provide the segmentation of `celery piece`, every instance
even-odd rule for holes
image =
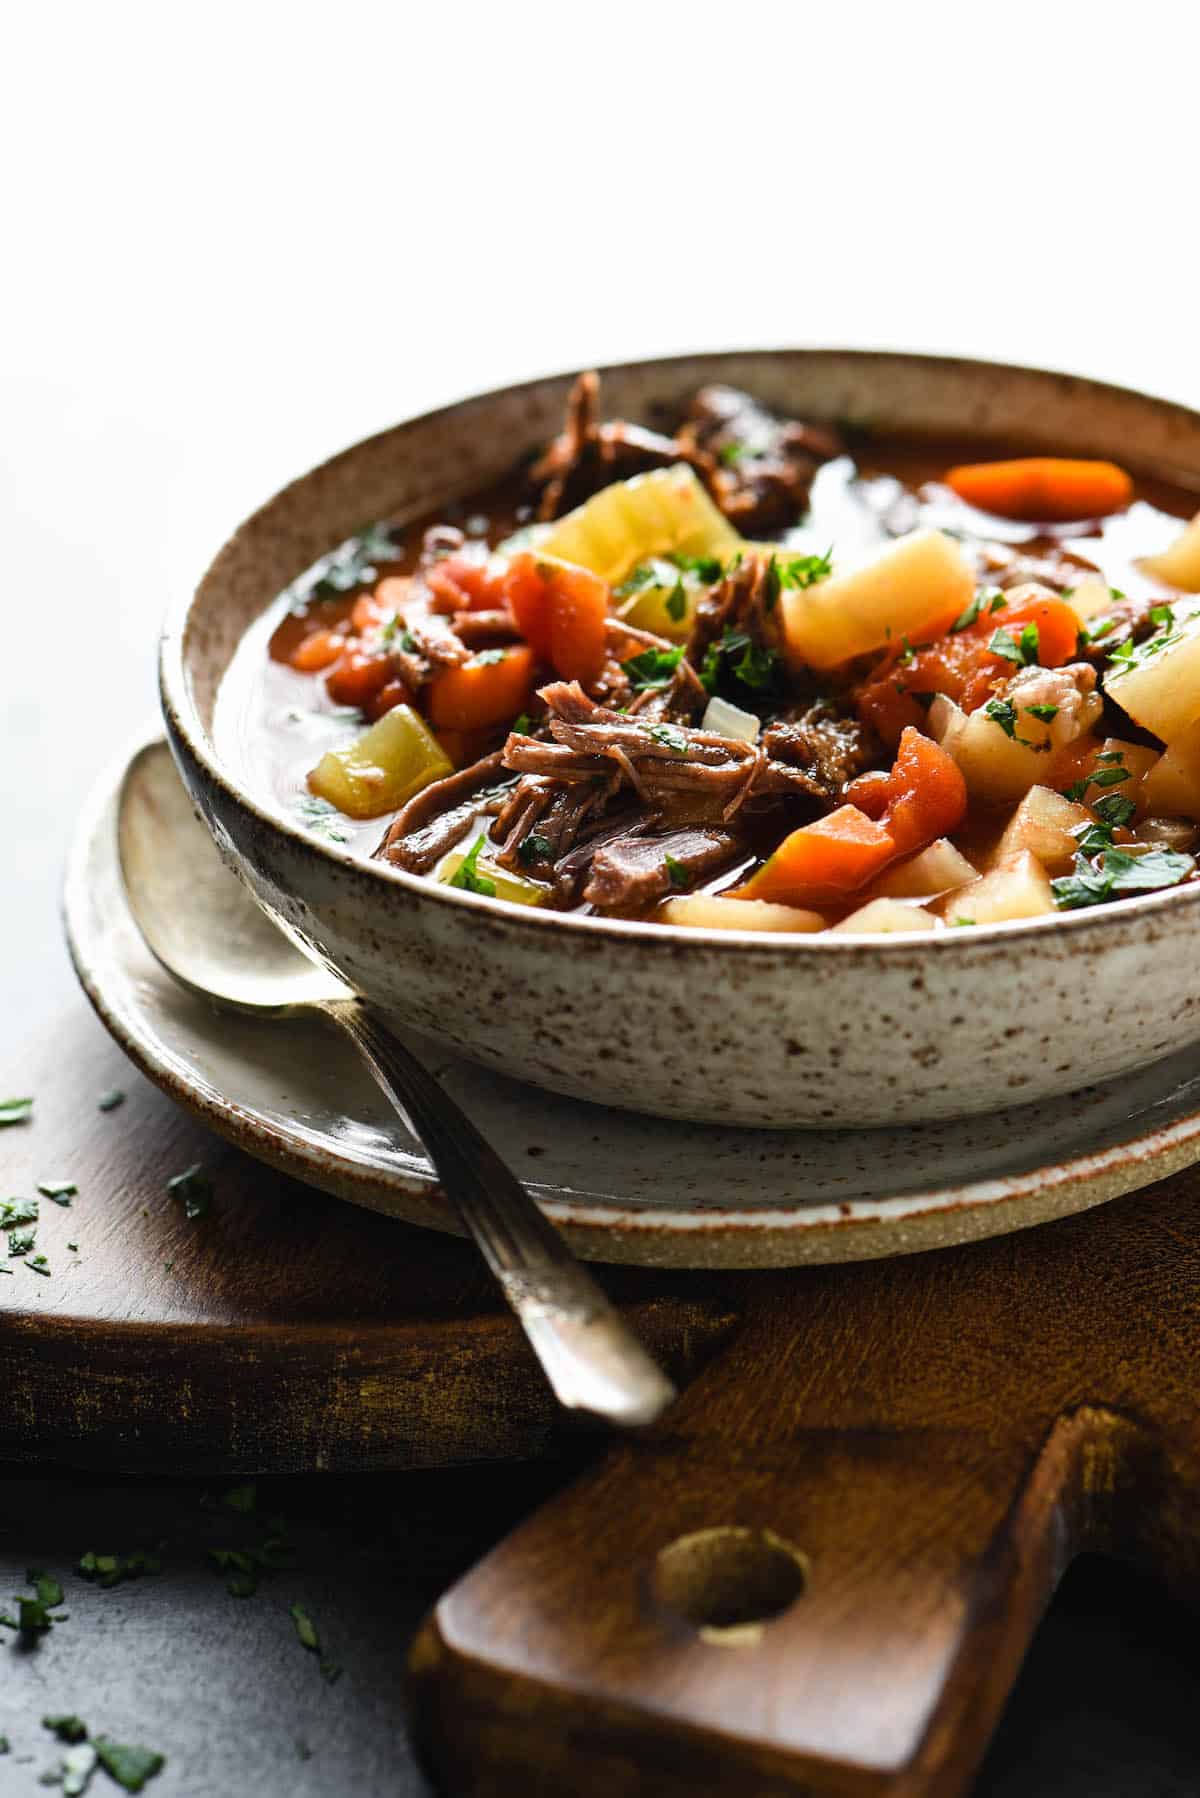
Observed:
[[[425,786],[452,773],[454,767],[424,721],[407,705],[396,705],[347,748],[326,753],[307,778],[312,792],[352,818],[367,819],[394,811]]]
[[[501,868],[483,854],[488,839],[481,837],[466,849],[451,851],[439,864],[436,877],[440,883],[451,885],[465,885],[468,890],[479,890],[479,886],[494,888],[491,896],[524,905],[538,905],[544,902],[548,893],[547,887],[520,874]],[[473,881],[460,883],[456,878],[467,862]]]

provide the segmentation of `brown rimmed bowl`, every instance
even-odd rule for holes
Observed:
[[[223,854],[274,917],[319,958],[387,1012],[486,1067],[602,1104],[698,1121],[782,1127],[891,1124],[961,1117],[1066,1092],[1147,1064],[1200,1037],[1200,961],[1192,951],[1200,916],[1200,884],[1075,914],[953,931],[872,938],[709,932],[534,910],[427,882],[315,838],[255,790],[213,743],[216,691],[244,632],[292,579],[371,517],[414,519],[488,484],[557,429],[572,376],[565,375],[498,390],[417,418],[356,445],[294,482],[239,527],[190,597],[170,611],[161,644],[160,679],[166,730],[184,780]],[[700,383],[727,380],[782,411],[895,433],[987,438],[1060,453],[1114,457],[1136,472],[1200,490],[1200,414],[1158,398],[1067,375],[975,361],[857,351],[789,350],[694,355],[602,370],[606,411],[635,418],[682,404]]]

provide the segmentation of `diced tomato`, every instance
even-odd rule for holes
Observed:
[[[461,666],[450,668],[435,677],[428,690],[428,717],[436,727],[459,731],[470,731],[507,722],[526,708],[530,700],[536,667],[534,652],[528,644],[519,644],[499,652],[485,651]]]
[[[449,611],[498,609],[504,606],[504,584],[506,571],[503,563],[477,559],[464,555],[453,554],[433,564],[426,573],[427,584],[435,597],[436,609]]]
[[[292,667],[301,672],[310,673],[319,672],[335,663],[346,649],[346,638],[342,633],[328,629],[319,629],[304,637],[288,658]]]
[[[599,675],[605,659],[606,627],[610,597],[608,585],[593,573],[577,566],[540,559],[528,551],[511,558],[505,582],[505,596],[523,636],[542,660],[547,661],[561,677],[588,683]]]
[[[1066,601],[1049,596],[993,611],[985,606],[977,620],[961,631],[945,635],[916,650],[897,647],[859,690],[857,704],[860,717],[890,746],[896,745],[906,727],[921,728],[929,699],[942,692],[969,713],[985,703],[1017,669],[1013,659],[994,653],[988,646],[998,629],[1019,646],[1022,633],[1030,624],[1037,626],[1037,650],[1032,659],[1047,667],[1059,667],[1075,657],[1080,627],[1078,617]]]
[[[360,650],[351,650],[326,676],[326,688],[331,698],[338,704],[365,708],[392,680],[392,659],[386,654],[374,654]]]
[[[752,877],[725,897],[744,899],[759,899],[801,906],[833,905],[868,882],[897,852],[897,845],[887,830],[853,805],[845,805],[828,816],[791,833]]]
[[[849,785],[846,799],[872,818],[880,821],[895,843],[897,854],[908,854],[959,828],[966,814],[968,799],[965,779],[952,757],[936,743],[909,725],[902,732],[897,759],[890,773],[866,773]]]

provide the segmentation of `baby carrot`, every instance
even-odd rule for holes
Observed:
[[[963,465],[950,469],[944,478],[947,485],[966,503],[992,514],[1024,521],[1066,521],[1104,517],[1129,505],[1133,490],[1130,475],[1109,461],[1036,457],[1015,460]]]

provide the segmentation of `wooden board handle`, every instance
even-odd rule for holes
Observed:
[[[602,1792],[613,1797],[725,1793],[946,1795],[961,1792],[975,1767],[1042,1611],[1102,1492],[1115,1490],[1121,1420],[1090,1410],[1060,1421],[1041,1443],[1022,1449],[963,1431],[802,1431],[742,1455],[710,1437],[662,1437],[626,1448],[516,1532],[442,1600],[417,1642],[411,1664],[419,1740],[456,1795]]]

